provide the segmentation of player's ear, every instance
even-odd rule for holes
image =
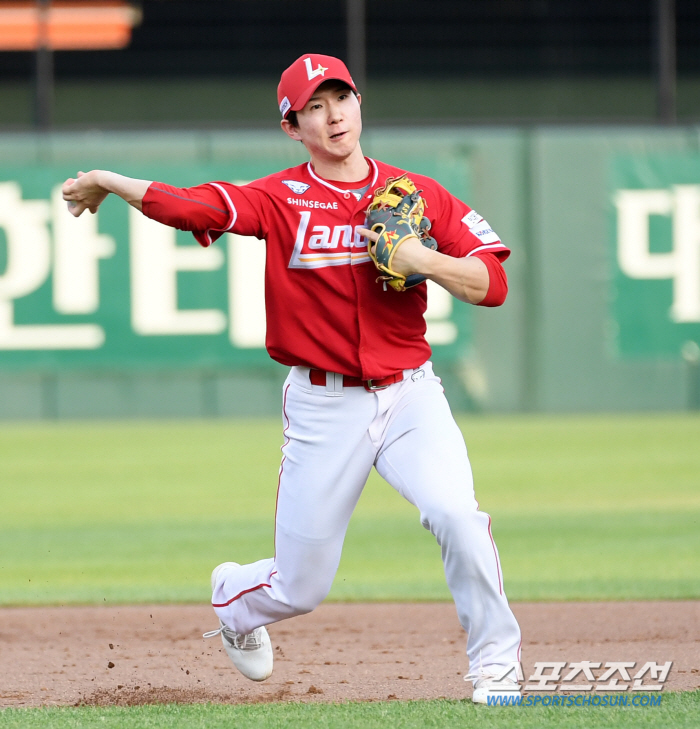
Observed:
[[[358,103],[360,106],[362,102],[362,98],[361,94],[357,93],[356,95],[358,102]]]
[[[296,141],[302,141],[301,135],[299,133],[299,129],[295,126],[287,119],[283,119],[281,122],[281,127],[284,132],[292,139]]]

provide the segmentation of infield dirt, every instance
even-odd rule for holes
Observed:
[[[471,684],[462,680],[467,668],[465,637],[450,603],[423,604],[327,604],[308,615],[273,625],[270,632],[275,650],[274,676],[262,683],[249,682],[234,669],[222,649],[220,639],[202,640],[202,633],[217,626],[212,609],[207,606],[151,606],[0,608],[0,707],[63,705],[134,705],[156,703],[251,703],[281,701],[322,701],[453,698],[471,697]],[[674,661],[664,691],[700,689],[700,601],[679,602],[567,603],[515,603],[513,607],[523,630],[523,667],[526,680],[536,661],[635,661],[639,668],[645,661]]]

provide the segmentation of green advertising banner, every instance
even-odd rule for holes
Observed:
[[[117,198],[108,198],[96,215],[70,216],[61,197],[61,183],[77,173],[74,167],[57,165],[0,168],[0,368],[6,370],[105,370],[182,368],[230,369],[266,365],[264,285],[265,245],[256,239],[227,234],[208,250],[199,246],[191,235],[155,223]],[[234,165],[142,166],[126,163],[117,170],[129,176],[189,186],[212,180],[245,182],[289,166],[286,160],[280,162],[261,155],[263,162],[243,160]],[[426,323],[436,359],[456,359],[469,340],[469,308],[453,299],[439,287],[431,285]],[[466,158],[422,161],[417,170],[438,177],[451,191],[468,200]]]
[[[612,164],[612,184],[613,216],[611,253],[613,257],[614,291],[612,302],[613,323],[618,354],[627,357],[698,357],[700,340],[700,155],[641,155],[616,157]]]

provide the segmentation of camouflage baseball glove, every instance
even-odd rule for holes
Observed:
[[[379,234],[380,238],[376,242],[368,241],[368,252],[376,266],[382,274],[376,281],[382,281],[399,292],[426,281],[426,277],[421,274],[404,275],[392,270],[392,261],[397,248],[409,237],[418,237],[424,246],[436,251],[437,243],[429,234],[431,223],[424,215],[426,205],[412,181],[406,175],[398,178],[388,178],[385,185],[375,191],[373,199],[366,212],[367,218],[366,227]]]

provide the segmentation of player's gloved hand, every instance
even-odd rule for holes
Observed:
[[[384,186],[376,190],[372,201],[367,210],[367,228],[377,235],[369,237],[368,252],[375,265],[382,274],[377,280],[382,281],[398,291],[402,291],[425,281],[426,277],[419,273],[411,274],[407,276],[392,267],[393,258],[399,247],[409,238],[417,238],[424,246],[433,250],[437,250],[437,242],[429,235],[430,221],[424,217],[425,203],[412,181],[406,175],[399,178],[388,178]]]

